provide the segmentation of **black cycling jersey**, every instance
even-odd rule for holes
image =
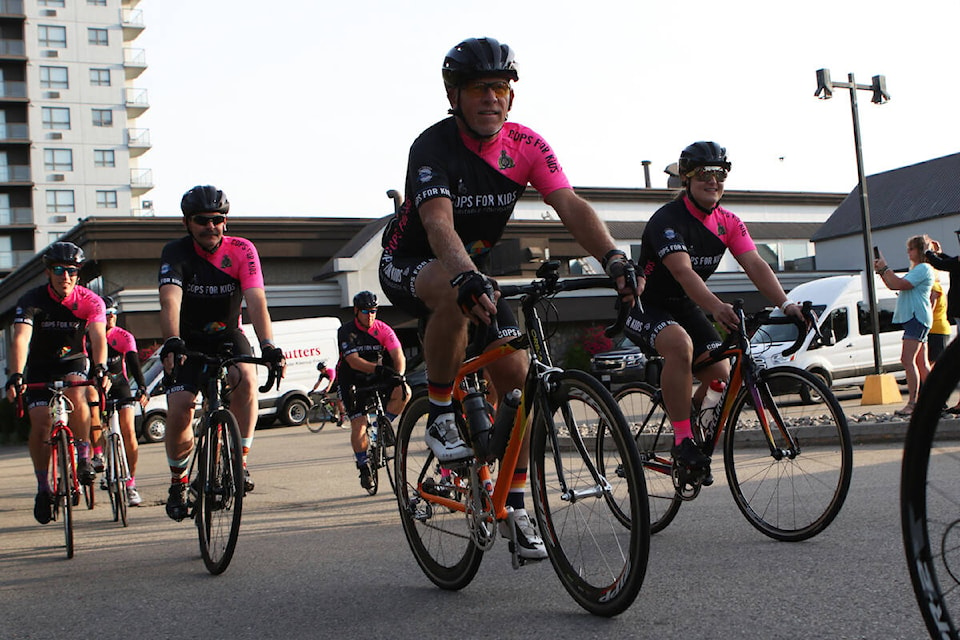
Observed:
[[[239,327],[243,293],[246,289],[264,286],[259,256],[253,244],[244,238],[224,236],[221,245],[212,253],[207,253],[189,236],[167,243],[162,252],[159,286],[171,284],[182,288],[183,292],[180,314],[180,336],[189,343],[194,340],[207,340]]]
[[[431,198],[444,197],[452,200],[454,226],[469,255],[476,260],[485,256],[500,238],[517,202],[529,183],[544,196],[558,189],[570,186],[550,146],[536,133],[524,126],[508,122],[494,140],[479,142],[459,132],[455,118],[450,117],[432,126],[422,133],[412,145],[408,159],[405,200],[393,225],[384,235],[384,253],[398,258],[415,257],[435,257],[419,216],[419,207]]]
[[[27,368],[47,367],[53,364],[70,360],[85,359],[84,338],[87,325],[94,322],[105,322],[105,307],[101,297],[82,286],[76,286],[67,298],[59,301],[50,285],[46,284],[28,291],[18,301],[13,324],[27,324],[33,327],[27,361]]]
[[[380,362],[387,367],[396,368],[389,351],[401,345],[392,328],[382,321],[374,320],[369,330],[365,330],[358,326],[355,320],[343,324],[338,331],[339,360],[337,366],[337,380],[344,386],[369,384],[376,379],[375,375],[356,371],[350,367],[346,357],[355,353],[368,362]]]
[[[735,257],[755,248],[745,225],[735,214],[717,205],[708,215],[696,206],[685,196],[663,206],[654,214],[646,225],[642,236],[640,257],[638,267],[647,278],[641,300],[645,304],[657,305],[666,301],[686,299],[687,295],[662,261],[666,256],[680,251],[689,254],[693,270],[705,281],[716,271],[728,247]]]

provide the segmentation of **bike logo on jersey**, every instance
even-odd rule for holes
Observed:
[[[422,166],[417,171],[418,179],[421,183],[425,183],[430,182],[433,178],[433,171],[431,167],[427,166]]]
[[[664,237],[669,240],[673,240],[677,238],[676,232],[671,228],[666,228],[663,232]]]
[[[721,236],[726,234],[726,230],[723,224],[722,223],[718,223],[717,236]]]
[[[231,261],[229,256],[225,255],[224,255],[220,265],[222,269],[227,269],[231,267],[232,265],[232,261]]]
[[[504,170],[516,167],[514,160],[508,155],[507,156],[506,150],[501,150],[500,156],[498,160],[498,165],[500,170]]]

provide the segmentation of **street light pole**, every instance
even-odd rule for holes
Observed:
[[[874,373],[878,375],[882,374],[882,360],[879,337],[879,319],[875,281],[873,277],[872,234],[869,209],[867,183],[863,162],[857,96],[857,90],[867,90],[873,92],[872,103],[881,104],[889,100],[889,96],[886,92],[885,79],[882,75],[873,76],[871,85],[856,85],[854,73],[848,73],[848,83],[831,82],[829,69],[819,69],[817,73],[818,87],[815,96],[821,99],[831,99],[833,87],[848,88],[850,93],[855,149],[858,175],[861,217],[863,228],[863,240],[865,263],[865,276],[870,307],[874,362]]]

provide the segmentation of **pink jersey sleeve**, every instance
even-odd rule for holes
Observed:
[[[77,286],[72,293],[73,295],[63,300],[64,304],[68,304],[68,300],[73,301],[69,303],[76,305],[74,315],[79,318],[85,320],[89,323],[93,323],[97,322],[106,323],[105,306],[101,297],[85,287]]]
[[[223,238],[223,247],[236,270],[234,274],[240,283],[241,292],[252,288],[264,288],[263,274],[259,255],[253,243],[243,238],[227,236]]]
[[[376,330],[380,342],[387,351],[402,347],[401,343],[392,328],[388,325],[380,320],[376,320]]]
[[[731,253],[735,257],[757,248],[749,233],[745,224],[735,214],[730,211],[718,206],[714,211],[714,215],[709,216],[705,224],[715,233],[724,240]],[[720,236],[719,232],[719,225],[723,225],[726,232]]]
[[[133,351],[137,353],[137,347],[135,339],[128,331],[118,327],[114,327],[109,333],[107,340],[110,346],[115,350],[123,354]]]

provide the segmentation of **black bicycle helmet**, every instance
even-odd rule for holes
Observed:
[[[728,161],[725,148],[712,141],[698,141],[688,146],[681,152],[678,164],[678,172],[683,180],[690,171],[699,167],[708,166],[717,166],[729,171],[732,164]]]
[[[211,185],[202,186],[198,185],[187,191],[183,196],[181,202],[181,209],[184,216],[189,216],[200,213],[218,213],[226,215],[229,211],[230,206],[224,192]]]
[[[369,291],[361,291],[354,296],[353,301],[354,308],[359,309],[368,309],[377,308],[378,304],[377,295]]]
[[[116,301],[113,297],[109,296],[102,297],[105,307],[107,315],[114,314],[114,315],[118,314],[118,306]]]
[[[319,361],[317,364],[317,369],[320,373],[321,372],[325,371],[327,367],[325,361]]]
[[[45,266],[49,267],[56,264],[70,264],[79,266],[84,262],[85,258],[84,254],[81,248],[70,242],[55,242],[48,246],[42,257]]]
[[[448,52],[444,60],[442,71],[445,87],[456,88],[473,79],[485,76],[502,77],[517,81],[518,77],[513,51],[508,45],[503,44],[492,38],[470,38],[458,44]]]

